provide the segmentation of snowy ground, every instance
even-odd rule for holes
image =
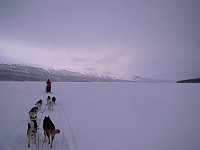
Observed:
[[[50,94],[58,99],[53,112],[49,111],[44,104],[42,109],[38,114],[38,119],[39,129],[37,137],[37,144],[31,144],[30,150],[42,150],[50,149],[48,144],[43,142],[44,137],[42,127],[42,121],[45,115],[49,115],[56,127],[60,129],[61,133],[56,135],[52,150],[200,150],[200,84],[178,84],[172,83],[168,84],[134,83],[53,83],[52,94]],[[45,103],[48,95],[44,91],[45,83],[37,82],[0,82],[0,94],[1,98],[0,111],[0,118],[1,122],[0,129],[0,150],[21,150],[28,149],[28,142],[26,134],[28,120],[28,112],[39,99],[43,99]]]

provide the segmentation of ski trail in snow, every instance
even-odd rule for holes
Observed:
[[[5,138],[5,142],[3,143],[6,145],[1,145],[0,149],[6,149],[19,150],[28,149],[28,140],[26,132],[27,130],[28,121],[19,122],[21,121],[17,122],[16,121],[14,125],[13,123],[13,126],[8,129],[4,135],[7,135],[3,138]],[[34,150],[36,149],[35,145],[30,144],[32,145],[31,146],[30,150]]]
[[[47,106],[45,105],[44,104],[43,109],[41,113],[40,111],[41,115],[38,121],[38,127],[37,138],[37,142],[38,146],[37,144],[37,150],[40,150],[40,146],[42,150],[44,142],[44,140],[41,144],[42,137],[41,139],[42,135],[42,133],[41,133],[43,130],[41,123],[44,117],[44,113],[46,110]]]
[[[70,124],[64,111],[63,110],[62,106],[58,105],[55,105],[54,110],[55,111],[52,111],[48,110],[44,103],[44,107],[43,110],[39,111],[37,120],[38,124],[38,128],[36,138],[36,144],[34,144],[31,140],[30,147],[29,149],[28,146],[28,140],[26,132],[27,132],[27,128],[29,120],[27,115],[27,118],[20,119],[19,121],[15,122],[15,124],[8,127],[9,129],[4,132],[4,144],[0,146],[0,150],[8,149],[15,150],[51,150],[78,150],[78,147]],[[43,123],[44,116],[50,116],[50,117],[56,128],[60,129],[61,132],[55,136],[52,147],[51,149],[48,143],[48,139],[47,142],[44,142],[44,138]]]
[[[60,129],[61,132],[55,136],[55,138],[53,142],[52,148],[50,149],[55,150],[63,149],[70,150],[78,150],[78,148],[76,140],[71,126],[66,114],[63,109],[61,104],[55,104],[54,109],[54,111],[51,111],[47,109],[46,110],[43,117],[44,119],[44,116],[50,116],[50,117],[56,128]],[[48,141],[46,142],[44,142],[43,148],[44,149],[48,149],[49,147]],[[42,135],[43,139],[44,139],[44,134],[43,137]],[[40,143],[40,145],[43,144],[43,143]]]
[[[38,150],[46,150],[50,149],[50,145],[48,144],[48,140],[47,138],[47,142],[44,142],[43,120],[45,116],[49,116],[57,129],[60,129],[61,132],[55,136],[52,146],[51,150],[64,150],[62,149],[69,150],[79,150],[77,144],[73,131],[68,118],[61,104],[55,104],[54,109],[54,111],[51,111],[45,106],[43,112],[39,113],[38,122],[38,134],[37,140],[39,137],[38,143],[36,143],[40,146],[38,146]]]
[[[73,130],[71,126],[70,122],[67,115],[62,106],[63,105],[59,105],[57,106],[59,113],[57,114],[60,114],[62,119],[61,122],[65,124],[66,129],[63,131],[66,136],[67,134],[67,138],[70,144],[70,150],[79,150],[76,139],[74,135]]]
[[[56,103],[53,111],[50,111],[47,106],[45,100],[42,107],[38,112],[37,117],[37,123],[38,127],[36,137],[36,141],[35,145],[31,139],[30,146],[30,148],[28,148],[28,143],[27,130],[29,121],[28,112],[29,111],[21,111],[19,115],[15,115],[19,112],[17,112],[13,115],[16,116],[7,127],[6,131],[1,131],[2,137],[0,137],[1,144],[0,146],[0,150],[32,150],[79,150],[77,143],[77,141],[73,132],[73,130],[66,112],[63,108],[62,102],[60,103]],[[48,145],[48,140],[47,138],[47,142],[44,142],[43,120],[45,116],[50,116],[51,119],[57,129],[60,129],[61,132],[58,134],[56,134],[51,149],[49,143]],[[46,97],[46,93],[42,93],[42,97]],[[25,107],[29,108],[29,103],[26,103]],[[13,110],[15,110],[14,107]]]

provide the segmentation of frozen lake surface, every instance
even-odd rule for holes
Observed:
[[[43,117],[49,115],[56,127],[60,129],[61,133],[56,136],[53,145],[52,150],[200,150],[200,84],[182,84],[170,83],[166,84],[154,83],[156,84],[148,83],[53,83],[52,94],[45,93],[45,83],[39,82],[0,82],[0,97],[1,95],[0,114],[1,125],[0,132],[0,150],[21,150],[28,149],[28,140],[26,135],[27,125],[29,121],[28,112],[40,98],[44,103],[42,109],[38,114],[38,121],[39,129],[37,135],[37,140],[36,144],[31,144],[30,150],[42,150],[50,149],[47,142],[43,142],[44,138],[42,126]],[[46,102],[47,95],[54,96],[57,98],[56,104],[53,112],[47,109]]]

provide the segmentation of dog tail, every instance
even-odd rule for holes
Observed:
[[[55,130],[51,130],[51,134],[54,135],[61,133],[60,132],[60,130],[58,129],[53,129]]]

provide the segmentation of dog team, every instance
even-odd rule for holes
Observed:
[[[28,124],[27,134],[28,140],[28,148],[30,148],[30,141],[34,142],[32,143],[35,144],[36,142],[36,136],[38,128],[37,121],[37,114],[39,110],[41,110],[43,102],[42,100],[39,100],[32,109],[28,113],[30,120]],[[44,142],[46,142],[46,135],[48,138],[48,144],[50,144],[50,148],[52,148],[52,144],[55,136],[56,134],[60,133],[60,130],[55,128],[55,126],[51,120],[49,116],[45,116],[45,118],[43,120],[44,139]],[[53,111],[53,108],[55,104],[56,100],[56,99],[53,95],[52,99],[49,95],[47,98],[47,106],[50,111]]]

